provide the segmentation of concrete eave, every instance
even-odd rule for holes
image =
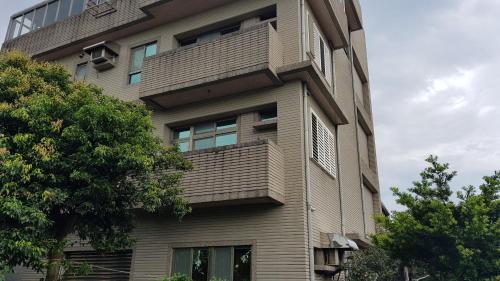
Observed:
[[[338,125],[344,125],[350,123],[332,94],[332,89],[328,84],[315,65],[309,60],[288,65],[278,68],[278,76],[283,82],[296,80],[300,80],[306,82],[310,91],[310,92],[317,101],[320,106],[334,123]]]

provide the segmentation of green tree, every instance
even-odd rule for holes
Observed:
[[[378,218],[381,225],[385,231],[374,236],[375,243],[384,249],[394,258],[401,260],[405,265],[425,268],[432,278],[427,280],[448,280],[465,281],[498,280],[500,273],[500,223],[499,219],[500,209],[499,197],[500,185],[500,172],[495,172],[493,176],[484,177],[484,183],[477,189],[471,186],[464,188],[462,192],[457,193],[457,198],[453,201],[450,183],[457,173],[450,170],[448,164],[439,163],[437,157],[431,156],[426,160],[429,165],[421,174],[421,180],[413,183],[413,187],[404,192],[396,188],[392,189],[398,203],[404,206],[406,210],[393,213],[390,218]]]
[[[347,274],[346,280],[351,281],[395,281],[399,280],[400,262],[391,258],[383,249],[376,247],[372,247],[364,250],[354,252],[343,267]]]
[[[32,60],[23,54],[13,52],[0,54],[0,189],[0,267],[26,266],[40,272],[46,270],[46,281],[58,281],[64,258],[63,248],[68,246],[67,236],[75,233],[80,239],[88,241],[97,251],[111,251],[128,247],[134,242],[131,234],[134,224],[134,212],[139,207],[148,212],[163,212],[182,218],[190,209],[178,184],[184,172],[192,167],[177,149],[164,147],[159,138],[155,137],[150,113],[142,104],[125,102],[103,95],[99,87],[73,82],[68,72],[62,66]]]

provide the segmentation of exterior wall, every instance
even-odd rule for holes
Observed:
[[[357,124],[353,93],[352,75],[350,63],[349,59],[344,50],[335,50],[334,55],[336,80],[336,97],[346,116],[350,124],[341,126],[338,128],[340,159],[339,164],[341,176],[341,187],[344,207],[345,233],[357,233],[364,234],[364,221],[360,172],[359,165],[357,135]]]

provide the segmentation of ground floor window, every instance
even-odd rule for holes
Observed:
[[[213,247],[191,248],[178,248],[174,249],[173,260],[173,268],[172,272],[186,275],[190,277],[195,281],[209,281],[213,278],[218,278],[227,281],[251,281],[251,269],[252,251],[251,246],[235,246],[233,247]]]
[[[123,251],[120,251],[104,254],[93,251],[72,251],[65,253],[66,259],[74,270],[69,270],[65,272],[63,280],[67,281],[88,280],[98,281],[119,280],[129,280],[132,260],[132,250],[127,250]],[[78,269],[83,267],[88,268],[90,271],[82,276]]]

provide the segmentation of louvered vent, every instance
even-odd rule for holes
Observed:
[[[332,175],[336,177],[336,169],[335,140],[334,136],[330,130],[326,126],[315,114],[312,114],[311,120],[312,122],[312,155],[315,160],[327,171]]]
[[[128,281],[132,258],[132,251],[130,250],[106,254],[102,254],[92,251],[84,251],[70,252],[66,253],[66,257],[75,267],[85,263],[92,267],[92,271],[86,276],[77,276],[68,272],[63,279],[66,281],[71,281],[75,280],[82,281]]]

